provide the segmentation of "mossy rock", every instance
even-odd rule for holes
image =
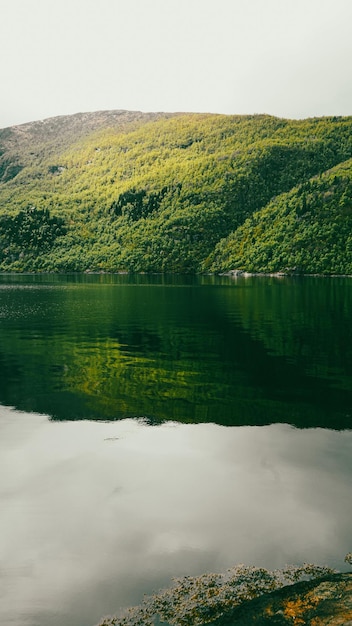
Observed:
[[[290,585],[251,601],[246,602],[239,607],[225,614],[210,624],[210,626],[246,626],[252,624],[257,624],[263,626],[286,626],[290,624],[318,626],[352,626],[352,573],[343,573],[329,576],[319,580],[298,583],[294,585]]]

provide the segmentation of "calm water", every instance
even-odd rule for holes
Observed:
[[[348,429],[352,423],[352,279],[241,279],[191,279],[154,277],[154,283],[146,277],[104,276],[40,278],[0,276],[0,402],[23,410],[42,412],[56,420],[79,419],[115,419],[143,416],[155,423],[170,419],[185,422],[214,422],[225,425],[261,425],[276,422],[287,422],[301,427],[316,426]]]
[[[351,334],[352,279],[253,279],[102,276],[68,277],[0,276],[0,611],[0,623],[13,626],[93,626],[101,616],[142,600],[143,594],[169,585],[172,576],[224,570],[240,562],[274,568],[289,562],[314,561],[343,569],[343,555],[352,549],[352,340]]]

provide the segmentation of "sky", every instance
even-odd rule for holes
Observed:
[[[352,38],[350,32],[352,21],[352,0],[0,0],[0,128],[55,116],[88,111],[119,109],[146,111],[179,111],[236,114],[266,113],[289,118],[352,114]]]

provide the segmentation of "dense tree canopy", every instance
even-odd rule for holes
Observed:
[[[117,111],[56,118],[0,131],[0,270],[35,271],[226,272],[234,269],[263,272],[285,271],[286,267],[309,273],[352,273],[352,240],[351,236],[352,202],[352,118],[315,118],[301,121],[285,120],[264,115],[236,116],[201,114],[145,114]]]

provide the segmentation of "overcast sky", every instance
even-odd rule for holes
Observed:
[[[149,111],[192,111],[240,114],[267,113],[284,117],[299,118],[324,115],[352,115],[352,0],[0,0],[0,38],[1,70],[0,127],[65,114],[103,109],[123,109]]]

